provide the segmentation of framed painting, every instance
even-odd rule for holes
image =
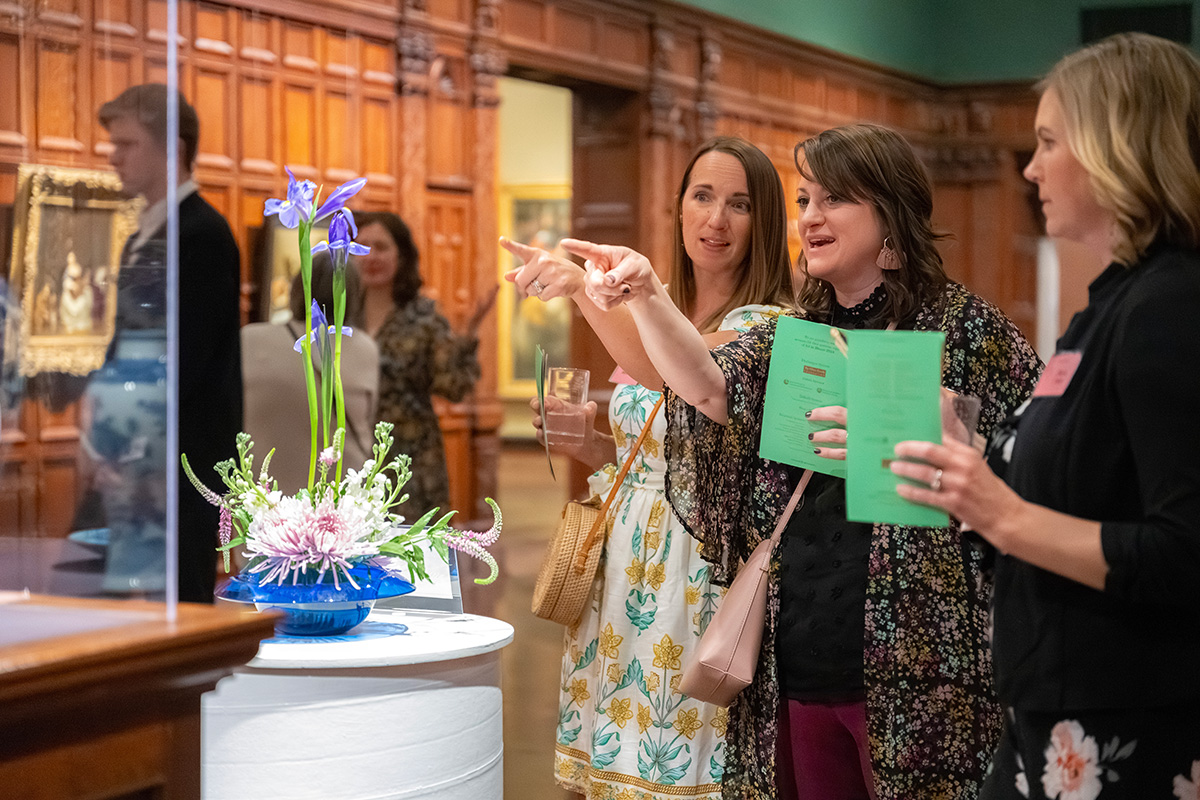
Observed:
[[[29,376],[48,371],[85,375],[101,366],[114,331],[117,298],[116,293],[120,255],[127,238],[136,230],[140,201],[123,197],[117,175],[103,171],[33,165],[19,166],[9,273],[9,310],[5,326],[5,362],[16,364],[20,375]]]
[[[257,240],[254,252],[254,270],[257,289],[257,299],[251,314],[251,321],[270,322],[285,322],[292,318],[290,303],[290,286],[300,267],[299,244],[296,230],[287,228],[280,223],[277,216],[270,216],[265,219],[262,227],[257,230]],[[327,225],[322,224],[313,226],[310,243],[315,244],[326,239],[328,235]]]
[[[569,334],[572,312],[570,299],[556,298],[547,302],[519,295],[514,284],[504,280],[502,275],[522,263],[500,247],[498,259],[501,291],[498,297],[498,390],[501,397],[529,399],[536,393],[534,366],[534,347],[540,344],[546,352],[549,364],[562,366],[569,363]],[[499,192],[499,233],[513,240],[540,247],[568,258],[558,243],[570,234],[571,197],[569,185],[503,185]]]

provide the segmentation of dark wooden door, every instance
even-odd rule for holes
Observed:
[[[573,93],[572,236],[600,243],[623,245],[640,248],[640,97],[637,93],[614,88],[591,85],[575,85]],[[597,427],[607,429],[608,398],[613,385],[609,380],[616,364],[574,306],[570,336],[572,363],[591,370],[590,397],[598,402]],[[582,495],[589,470],[572,461],[570,486],[573,495]]]

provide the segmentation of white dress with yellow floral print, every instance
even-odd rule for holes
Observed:
[[[613,522],[591,597],[579,623],[566,631],[556,741],[555,776],[562,787],[600,800],[656,800],[675,797],[720,800],[727,710],[688,698],[677,691],[683,665],[715,612],[724,589],[709,584],[707,563],[698,555],[698,543],[683,529],[668,505],[664,489],[665,414],[659,413],[609,512]],[[613,395],[608,414],[622,464],[659,395],[639,385],[620,385]],[[756,305],[738,308],[725,317],[721,329],[741,331],[779,313],[779,308]],[[610,489],[617,470],[611,465],[590,477],[590,489],[604,497]]]

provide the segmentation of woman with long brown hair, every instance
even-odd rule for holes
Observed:
[[[1000,710],[994,699],[986,635],[988,594],[977,555],[965,547],[957,527],[923,528],[846,521],[844,480],[817,473],[808,484],[802,508],[791,516],[771,563],[766,629],[754,682],[730,706],[725,798],[975,798],[1000,730]],[[799,223],[803,246],[800,315],[841,328],[937,330],[947,335],[942,374],[945,388],[982,399],[979,432],[984,434],[1029,395],[1040,364],[1024,337],[999,310],[947,278],[934,243],[931,183],[908,143],[894,131],[874,125],[852,125],[823,132],[797,145]],[[718,582],[727,583],[755,546],[769,536],[800,477],[800,470],[759,458],[766,376],[776,325],[761,325],[711,353],[673,308],[647,259],[628,249],[568,240],[563,246],[589,259],[588,291],[603,309],[625,303],[635,320],[647,352],[668,385],[668,496],[681,521],[698,540]],[[846,429],[835,427],[812,436],[817,453],[834,458],[844,455]],[[811,418],[846,424],[844,407],[808,409]]]
[[[670,511],[664,492],[663,416],[659,413],[609,512],[612,524],[592,594],[580,621],[566,631],[556,741],[555,778],[563,786],[593,799],[636,794],[646,800],[662,800],[682,796],[702,800],[719,797],[725,757],[725,710],[689,698],[676,691],[682,667],[715,611],[721,597],[693,540]],[[685,169],[676,199],[675,252],[670,292],[678,312],[710,346],[778,313],[792,303],[783,189],[776,167],[755,145],[735,137],[719,137],[702,144]],[[509,276],[527,295],[540,297],[571,296],[621,367],[636,378],[622,379],[608,406],[612,437],[589,430],[589,439],[568,454],[599,470],[590,481],[593,491],[604,496],[615,478],[605,464],[623,462],[660,397],[661,381],[646,358],[627,310],[600,311],[584,294],[584,270],[543,251],[508,242],[504,245],[526,262]]]

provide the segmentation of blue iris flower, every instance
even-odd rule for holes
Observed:
[[[331,251],[335,265],[344,265],[346,254],[360,256],[370,252],[369,247],[359,244],[354,241],[358,234],[358,230],[352,213],[349,209],[343,208],[336,212],[330,222],[328,232],[328,239],[313,246],[311,252],[315,255],[320,252]]]
[[[317,300],[312,301],[312,328],[308,337],[312,344],[316,344],[319,340],[319,333],[324,330],[331,335],[335,333],[335,326],[329,324]],[[296,340],[293,349],[297,352],[303,352],[303,343],[306,337],[301,337]],[[343,326],[342,333],[348,336],[353,336],[352,327]]]
[[[358,178],[338,186],[325,200],[318,209],[313,220],[319,220],[344,208],[346,202],[363,188],[367,182],[367,178]]]
[[[278,214],[280,221],[286,228],[293,229],[298,228],[302,221],[308,221],[312,212],[312,205],[317,186],[310,180],[297,181],[290,169],[285,168],[289,178],[286,199],[282,200],[272,198],[265,201],[264,216]]]

